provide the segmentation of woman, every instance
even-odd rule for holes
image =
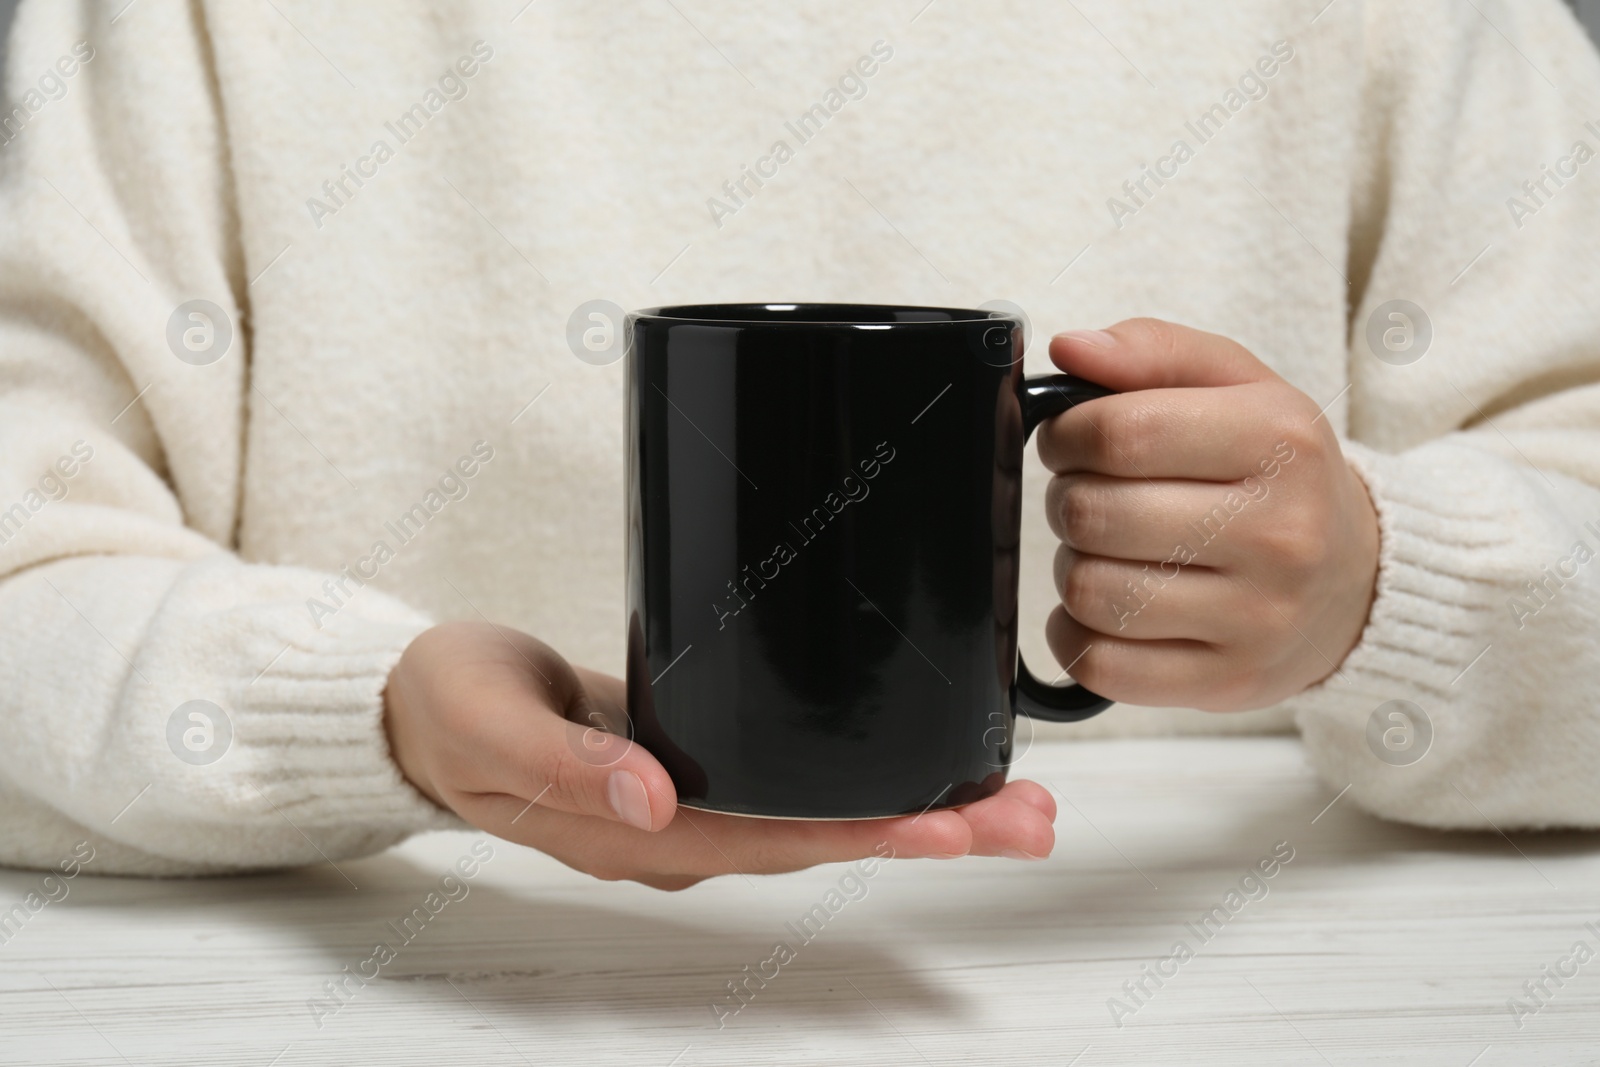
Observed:
[[[1051,488],[1033,477],[1024,543],[1060,535],[1054,581],[1025,581],[1021,618],[1049,621],[1050,650],[1089,688],[1127,703],[1263,711],[1249,728],[1299,727],[1319,771],[1371,812],[1435,826],[1595,826],[1600,722],[1586,687],[1600,671],[1600,587],[1584,569],[1600,539],[1600,182],[1587,172],[1600,124],[1600,64],[1558,0],[1483,8],[1443,1],[1005,7],[514,4],[338,6],[148,0],[125,7],[24,2],[11,35],[0,181],[0,603],[1,861],[48,867],[90,837],[97,872],[196,873],[307,863],[375,852],[421,829],[476,824],[596,875],[677,888],[716,873],[784,870],[893,848],[898,856],[1046,855],[1054,804],[1027,781],[966,809],[877,824],[775,824],[677,812],[670,779],[646,752],[584,733],[617,713],[622,652],[620,367],[574,357],[568,321],[598,296],[624,306],[708,300],[803,298],[959,305],[1007,295],[1049,329],[1118,323],[1053,339],[1054,364],[1118,390],[1040,431]],[[1429,758],[1400,768],[1386,731],[1420,728],[1432,724]],[[1151,727],[1125,707],[1103,717],[1115,730]]]

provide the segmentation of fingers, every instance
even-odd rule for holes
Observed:
[[[1225,337],[1149,317],[1126,320],[1104,331],[1074,331],[1051,338],[1050,357],[1062,371],[1079,376],[1121,393],[1149,389],[1227,386],[1278,379],[1277,375],[1239,344]]]
[[[1184,694],[1185,705],[1203,710],[1227,710],[1247,706],[1250,696],[1247,690],[1248,679],[1228,670],[1225,658],[1208,644],[1184,639],[1138,640],[1104,634],[1084,627],[1058,606],[1045,627],[1048,642],[1059,663],[1074,663],[1071,673],[1075,681],[1101,695],[1122,703],[1164,706],[1173,700],[1173,694]]]
[[[960,809],[960,814],[967,822],[972,834],[969,855],[1038,859],[1048,856],[1054,846],[1053,810],[1048,816],[1031,802],[1039,798],[1030,791],[1020,792],[1014,787],[1027,785],[1042,793],[1043,789],[1032,783],[1011,783],[995,795]]]
[[[1222,566],[1248,555],[1251,547],[1238,531],[1258,523],[1273,486],[1255,479],[1240,484],[1161,480],[1125,479],[1096,474],[1073,474],[1054,477],[1047,486],[1046,511],[1051,528],[1065,544],[1084,554],[1163,564],[1163,573],[1172,574],[1178,566],[1196,562],[1205,566]]]
[[[743,873],[775,873],[797,870],[823,863],[842,862],[862,858],[881,849],[901,858],[969,855],[973,846],[973,831],[960,811],[938,810],[915,816],[842,822],[757,820],[697,811],[685,813],[688,826],[678,835],[687,839],[691,833],[715,842],[723,861],[738,862]]]
[[[1053,846],[1054,800],[1035,782],[1008,783],[998,794],[959,809],[931,811],[915,816],[845,822],[761,820],[683,809],[667,828],[648,835],[616,823],[538,806],[530,808],[509,796],[481,797],[475,816],[480,825],[542,851],[576,869],[606,880],[631,879],[665,889],[680,888],[712,875],[782,873],[826,863],[847,862],[875,855],[886,858],[950,858],[968,855],[1035,857],[1047,855]]]
[[[1074,621],[1100,634],[1141,640],[1182,638],[1217,646],[1238,637],[1260,614],[1261,599],[1249,590],[1246,599],[1233,578],[1209,568],[1162,566],[1078,553],[1062,545],[1055,556],[1055,581],[1063,606]]]
[[[1129,478],[1178,478],[1228,482],[1248,478],[1270,478],[1294,451],[1317,438],[1316,410],[1309,398],[1277,382],[1204,389],[1164,389],[1107,396],[1081,404],[1039,426],[1039,455],[1053,473],[1087,471]]]
[[[619,824],[535,807],[505,834],[547,853],[574,868],[606,880],[672,878],[785,873],[825,863],[854,861],[872,855],[908,858],[967,855],[971,850],[974,832],[958,811],[932,811],[918,817],[838,822],[753,819],[682,808],[667,828],[648,835]],[[1029,806],[1030,818],[1044,818]]]
[[[1009,783],[1003,787],[1002,792],[1032,807],[1044,815],[1047,820],[1053,822],[1057,814],[1057,808],[1054,797],[1047,788],[1035,782],[1023,778]]]

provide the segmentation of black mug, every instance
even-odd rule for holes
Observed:
[[[1046,684],[1031,673],[1016,651],[1021,469],[1024,441],[1042,420],[1110,391],[1066,374],[1023,378],[1024,322],[1000,311],[832,304],[737,304],[664,307],[630,313],[626,321],[628,697],[633,737],[666,766],[684,806],[739,815],[795,819],[875,818],[959,806],[996,793],[1005,782],[1017,713],[1058,722],[1085,719],[1111,703],[1079,686]]]

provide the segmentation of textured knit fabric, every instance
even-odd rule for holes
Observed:
[[[1600,826],[1600,488],[1600,63],[1558,0],[1149,0],[1139,3],[736,3],[304,2],[28,0],[12,28],[0,141],[0,863],[50,865],[92,837],[98,872],[204,872],[318,862],[374,852],[425,828],[459,825],[405,783],[385,746],[381,690],[403,647],[432,620],[481,616],[537,634],[580,664],[620,673],[623,647],[622,365],[584,362],[568,346],[569,317],[592,298],[630,307],[685,301],[817,299],[959,305],[1009,298],[1031,314],[1030,371],[1046,371],[1045,334],[1150,314],[1229,335],[1323,405],[1378,505],[1382,543],[1378,594],[1365,634],[1336,676],[1280,708],[1239,716],[1117,707],[1074,734],[1298,728],[1331,790],[1385,817],[1439,826]],[[1024,540],[1023,651],[1039,665],[1052,593],[1042,467],[1029,455]],[[1432,747],[1414,764],[1368,740],[1374,710],[1403,698],[1428,717]]]

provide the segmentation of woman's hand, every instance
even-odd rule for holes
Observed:
[[[1056,557],[1055,580],[1062,602],[1047,626],[1052,651],[1078,681],[1103,696],[1130,703],[1235,710],[1262,707],[1296,694],[1332,673],[1358,641],[1374,596],[1379,544],[1378,520],[1364,485],[1348,466],[1320,406],[1230,339],[1157,320],[1136,318],[1103,331],[1076,331],[1053,338],[1050,352],[1058,368],[1119,391],[1076,407],[1040,428],[1039,454],[1053,473],[1047,508],[1052,527],[1063,542]]]
[[[957,810],[929,811],[919,816],[848,822],[779,821],[678,810],[672,780],[652,755],[617,733],[626,722],[623,682],[570,666],[548,646],[527,634],[482,623],[456,622],[432,628],[415,638],[391,673],[386,690],[386,727],[395,758],[406,777],[424,794],[484,830],[545,852],[569,866],[602,879],[632,879],[660,889],[683,889],[711,875],[773,873],[884,854],[883,843],[899,858],[989,855],[1040,859],[1053,848],[1055,804],[1045,789],[1025,780],[1009,783],[996,795]]]

